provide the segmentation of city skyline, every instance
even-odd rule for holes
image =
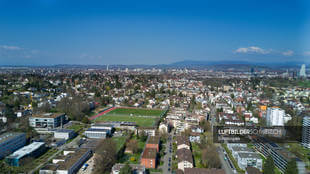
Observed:
[[[150,2],[138,1],[130,2],[122,1],[118,2],[96,1],[87,2],[79,1],[53,1],[0,1],[0,32],[1,36],[0,43],[0,55],[1,65],[40,65],[73,64],[91,65],[122,64],[126,65],[139,64],[168,64],[184,60],[205,61],[244,61],[256,63],[261,62],[302,62],[309,63],[310,57],[309,22],[309,1],[285,1],[280,3],[276,1],[257,1],[253,2],[245,1],[225,1],[221,2],[213,1],[197,1],[190,3],[183,1],[156,1]]]

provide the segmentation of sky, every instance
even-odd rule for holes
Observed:
[[[0,0],[0,65],[44,65],[67,64],[101,65],[112,64],[166,64],[186,60],[215,61],[241,61],[269,63],[274,62],[288,62],[292,61],[305,62],[310,62],[310,3],[306,0],[204,0],[200,1],[192,0],[138,0],[97,0]]]

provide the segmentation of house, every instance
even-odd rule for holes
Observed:
[[[217,169],[211,168],[213,169],[199,168],[185,168],[184,170],[184,174],[225,174],[225,170],[223,169]]]
[[[142,154],[141,161],[140,159],[140,164],[146,167],[147,168],[156,168],[157,160],[157,150],[154,148],[145,148]]]
[[[186,148],[181,148],[183,149],[178,149],[176,153],[176,155],[178,163],[178,169],[182,170],[183,172],[185,168],[193,168],[193,161],[192,154],[191,150]]]
[[[189,138],[190,142],[193,142],[200,143],[200,133],[192,132],[191,131]]]
[[[185,136],[184,136],[180,135],[182,136],[177,136],[176,141],[177,145],[177,149],[181,149],[183,148],[190,149],[190,145],[189,138]]]
[[[147,142],[145,146],[147,148],[153,148],[157,150],[157,152],[159,152],[159,148],[160,138],[159,136],[149,136]]]
[[[145,166],[137,164],[129,164],[132,169],[133,174],[145,174],[146,172]],[[121,169],[122,168],[126,165],[124,164],[116,163],[118,164],[115,164],[112,168],[112,170],[111,174],[119,174]]]

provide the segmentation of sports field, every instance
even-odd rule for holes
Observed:
[[[121,121],[134,122],[138,125],[136,126],[148,127],[152,126],[155,124],[156,120],[160,118],[160,116],[163,112],[163,110],[142,109],[133,108],[117,108],[95,119],[95,121]]]

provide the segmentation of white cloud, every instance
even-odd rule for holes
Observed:
[[[295,53],[291,50],[287,50],[287,51],[282,52],[282,55],[287,56],[291,56]]]
[[[235,53],[253,53],[264,54],[268,54],[272,51],[270,50],[266,50],[256,46],[252,46],[250,47],[245,47],[237,48],[239,49],[235,50]]]
[[[2,45],[0,45],[0,48],[6,50],[13,50],[11,51],[18,50],[22,50],[23,48],[16,46]]]

